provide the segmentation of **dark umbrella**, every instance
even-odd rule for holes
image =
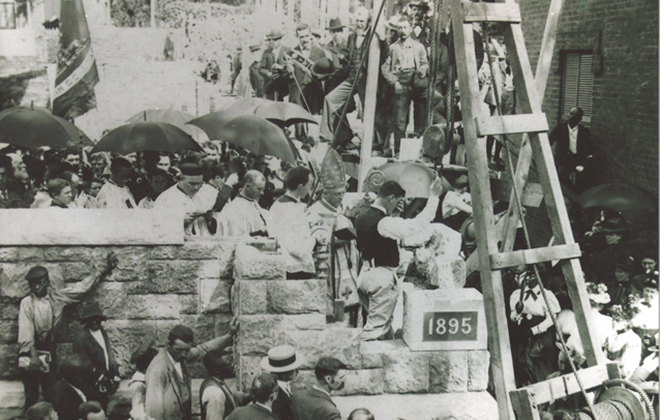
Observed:
[[[642,191],[631,186],[621,183],[613,183],[609,184],[599,185],[591,188],[583,193],[577,198],[577,202],[583,209],[596,208],[606,208],[620,212],[628,210],[637,210],[654,211],[655,207]]]
[[[24,107],[15,107],[0,112],[0,143],[6,143],[27,148],[34,148],[44,146],[55,148],[65,148],[73,146],[79,146],[81,141],[86,145],[94,145],[89,137],[73,124],[62,118],[41,110]]]
[[[291,141],[278,126],[256,115],[239,115],[232,111],[222,110],[211,113],[188,122],[188,124],[194,125],[204,130],[210,139],[225,141],[242,147],[259,156],[267,155],[277,157],[287,162],[295,164],[298,157],[297,150]]]
[[[186,124],[189,121],[195,117],[185,112],[171,109],[162,109],[156,108],[154,109],[147,109],[140,112],[127,119],[125,123],[146,122],[165,122],[176,126],[187,133],[199,143],[203,143],[209,140],[206,134],[202,130],[197,127]]]
[[[138,122],[121,126],[112,130],[103,137],[96,145],[92,151],[92,154],[100,151],[115,152],[123,155],[135,152],[149,151],[175,152],[184,150],[203,151],[199,144],[192,139],[187,133],[175,126],[169,123],[147,122]]]
[[[301,106],[297,104],[289,102],[280,102],[258,98],[244,98],[236,101],[226,109],[230,111],[245,114],[253,114],[268,120],[281,126],[287,126],[298,123],[317,123],[313,116]]]

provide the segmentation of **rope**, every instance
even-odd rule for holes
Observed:
[[[303,101],[307,111],[310,111],[310,108],[307,102],[303,93],[303,88],[302,90],[301,86],[298,81],[296,76],[295,75],[295,70],[291,72],[291,75],[296,85],[300,92],[301,97]]]
[[[640,395],[646,406],[648,411],[649,420],[656,420],[655,411],[653,404],[645,391],[637,384],[626,379],[622,379],[618,378],[609,380],[603,383],[604,386],[617,385],[624,385],[629,387]]]
[[[486,23],[482,23],[482,30],[486,46],[484,53],[485,53],[491,70],[491,83],[495,94],[496,108],[499,114],[502,116],[500,99],[495,81],[494,64],[488,47],[490,46],[490,37],[485,24]],[[589,409],[594,419],[597,419],[594,409],[593,402],[588,398],[587,393],[577,372],[577,368],[574,363],[562,334],[557,334],[560,340],[563,351],[569,356],[567,358],[581,392],[588,404]],[[532,249],[530,237],[524,215],[519,192],[515,182],[511,182],[517,210],[520,219],[528,249]],[[513,181],[515,174],[507,137],[503,134],[503,143],[507,158],[506,167]],[[549,301],[545,287],[536,264],[532,264],[546,307],[550,308]],[[557,327],[557,320],[555,314],[548,309],[547,313],[550,317],[555,328]]]
[[[454,113],[457,101],[456,100],[455,82],[456,74],[456,66],[454,53],[453,30],[452,25],[450,22],[448,37],[448,56],[450,64],[447,80],[448,84],[447,95],[445,98],[447,121],[448,122],[445,137],[447,144],[451,147],[453,142],[454,120]]]
[[[338,125],[343,121],[346,115],[348,107],[348,103],[355,94],[357,83],[361,75],[363,66],[369,54],[370,45],[375,34],[375,31],[387,1],[382,1],[382,2],[375,20],[371,27],[370,33],[361,58],[360,64],[358,67],[357,72],[349,93],[347,101],[342,108],[341,116]],[[337,134],[339,130],[334,130],[331,145],[335,144]],[[328,115],[330,127],[334,127],[334,123],[332,120],[332,115]]]

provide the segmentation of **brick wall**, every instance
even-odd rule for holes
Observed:
[[[602,71],[597,71],[594,78],[593,97],[593,114],[590,126],[596,148],[594,157],[599,179],[605,182],[622,181],[646,190],[657,196],[658,192],[658,3],[653,1],[625,0],[621,1],[601,0],[566,0],[559,23],[557,42],[543,107],[552,128],[560,119],[560,101],[561,75],[559,71],[559,51],[564,50],[588,49],[602,56]],[[537,62],[550,0],[521,0],[522,26],[533,70]]]

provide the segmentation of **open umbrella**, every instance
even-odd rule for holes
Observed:
[[[27,148],[34,148],[44,146],[55,148],[64,148],[80,145],[81,139],[84,145],[93,145],[92,140],[73,124],[66,120],[42,110],[24,107],[15,107],[0,112],[0,143],[6,143]]]
[[[278,126],[256,115],[239,115],[232,111],[222,110],[211,113],[188,122],[188,124],[194,125],[205,131],[209,138],[228,142],[242,147],[259,156],[267,155],[277,157],[287,162],[295,164],[298,157],[298,152],[291,141]]]
[[[200,145],[193,140],[187,133],[172,124],[156,122],[138,122],[120,126],[112,130],[103,137],[96,145],[92,151],[92,154],[100,151],[115,152],[123,155],[135,152],[149,151],[175,152],[184,150],[203,151]]]
[[[400,184],[406,192],[406,197],[411,197],[428,198],[430,186],[436,174],[432,169],[425,165],[419,163],[409,162],[390,162],[371,170],[366,176],[364,190],[368,192],[377,192],[381,185],[387,181],[394,181]]]
[[[146,109],[132,116],[126,120],[126,123],[144,122],[165,122],[176,126],[190,135],[195,140],[199,143],[204,143],[209,140],[208,135],[202,130],[197,127],[185,124],[195,117],[185,112],[171,109],[162,109],[156,108],[154,109]]]
[[[317,123],[313,116],[301,106],[297,104],[289,102],[280,102],[258,98],[244,98],[236,101],[226,109],[235,112],[253,114],[261,117],[281,126],[287,126],[298,123]]]
[[[654,211],[656,208],[649,198],[640,190],[631,186],[621,183],[612,183],[595,186],[591,188],[583,193],[577,198],[577,202],[583,209],[596,208],[608,208],[620,212],[630,210],[639,210]]]

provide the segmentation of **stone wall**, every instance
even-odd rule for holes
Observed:
[[[142,341],[153,338],[158,346],[165,345],[168,332],[175,324],[184,324],[193,328],[198,343],[226,333],[232,318],[230,295],[232,280],[232,260],[235,246],[234,242],[224,242],[188,239],[181,246],[81,246],[7,247],[0,248],[0,379],[5,380],[18,380],[17,359],[18,308],[20,300],[29,292],[24,274],[34,265],[42,265],[48,269],[52,283],[57,286],[81,280],[102,264],[107,251],[115,251],[119,259],[118,267],[109,278],[98,285],[81,304],[97,300],[108,318],[104,325],[111,340],[122,378],[130,378],[133,372],[128,362],[131,354]],[[71,336],[80,326],[77,310],[80,304],[67,308],[63,328],[58,333],[58,354],[63,356],[71,352]],[[19,404],[22,394],[9,399],[7,389],[21,389],[21,385],[6,388],[0,380],[0,406],[6,409]],[[205,375],[201,362],[191,366],[193,376],[199,378]]]
[[[234,268],[236,292],[232,294],[232,305],[241,322],[236,348],[239,362],[237,382],[248,387],[255,374],[261,372],[260,363],[270,347],[283,344],[292,344],[297,348],[298,356],[304,361],[293,389],[314,383],[313,367],[320,357],[333,356],[347,364],[346,387],[336,394],[341,396],[387,394],[480,392],[486,389],[488,381],[489,354],[487,350],[462,350],[431,352],[412,352],[402,340],[379,342],[360,342],[360,329],[350,328],[341,323],[326,324],[325,315],[326,304],[322,298],[326,293],[326,280],[286,280],[282,257],[277,254],[263,254],[259,258],[257,249],[239,244],[236,250]]]

